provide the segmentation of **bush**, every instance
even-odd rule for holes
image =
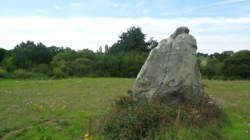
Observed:
[[[47,79],[48,77],[46,75],[37,73],[27,72],[26,70],[22,69],[19,69],[15,70],[12,74],[11,72],[7,78],[20,79],[25,79],[29,78],[34,79]]]
[[[51,67],[47,64],[40,64],[36,66],[33,68],[33,71],[37,73],[41,73],[49,76],[53,75]]]
[[[0,78],[4,78],[7,77],[7,73],[6,70],[0,67]]]
[[[76,59],[73,63],[74,63],[73,67],[74,65],[73,70],[74,68],[74,75],[81,77],[82,76],[86,76],[90,73],[92,62],[90,59],[84,58],[80,58]]]
[[[232,56],[228,58],[225,60],[223,70],[224,76],[231,80],[244,79],[249,80],[250,78],[250,51],[246,50],[242,51],[240,51],[236,53]]]
[[[170,131],[170,130],[174,130],[180,126],[188,128],[196,127],[198,128],[202,128],[208,124],[217,127],[219,123],[225,116],[223,112],[215,103],[211,98],[205,97],[203,99],[199,104],[193,104],[188,102],[170,103],[163,102],[157,99],[153,99],[152,101],[145,100],[135,101],[129,96],[124,96],[126,97],[121,97],[115,100],[114,104],[111,109],[104,118],[104,122],[102,126],[102,132],[108,139],[115,140],[119,139],[126,140],[132,140],[153,139],[160,135]]]
[[[222,73],[223,63],[218,60],[219,59],[213,58],[209,58],[207,62],[207,64],[202,70],[203,74],[205,74],[206,75],[208,79],[214,79],[219,78],[215,76],[222,75]]]
[[[68,73],[64,72],[61,68],[54,68],[53,70],[53,74],[54,76],[52,77],[57,78],[68,78],[69,77]]]
[[[16,68],[16,67],[13,63],[13,57],[6,57],[2,60],[1,65],[9,72],[13,72]]]
[[[15,70],[12,74],[12,78],[19,78],[23,79],[31,77],[30,73],[27,72],[23,69],[19,69]]]

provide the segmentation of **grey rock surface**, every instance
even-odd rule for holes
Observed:
[[[196,53],[197,47],[196,40],[193,36],[189,34],[189,29],[186,27],[179,27],[170,37],[159,42],[158,46],[151,51],[146,61],[142,67],[138,75],[134,84],[133,91],[133,96],[136,100],[142,97],[145,97],[149,99],[156,97],[164,98],[174,100],[176,99],[181,100],[188,100],[194,102],[199,102],[199,101],[203,95],[200,71],[199,71],[196,59]]]

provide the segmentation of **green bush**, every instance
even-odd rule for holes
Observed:
[[[4,78],[7,77],[7,73],[6,70],[0,67],[0,78]]]
[[[51,67],[47,64],[40,64],[36,66],[33,68],[33,71],[37,73],[41,73],[49,76],[53,75]]]
[[[53,71],[54,78],[68,78],[69,77],[68,73],[64,72],[61,68],[54,68]]]
[[[77,58],[73,63],[74,75],[79,76],[79,77],[86,76],[90,73],[92,62],[90,59],[84,58]]]
[[[16,67],[13,63],[13,57],[6,57],[2,60],[1,65],[9,72],[13,72],[16,68]]]
[[[22,69],[19,69],[15,70],[12,74],[11,72],[7,78],[20,79],[29,79],[27,78],[32,79],[47,79],[48,77],[46,75],[38,73],[28,72],[26,70]]]
[[[197,128],[201,129],[208,124],[211,126],[218,127],[219,121],[223,119],[225,115],[222,110],[218,107],[212,99],[206,97],[198,104],[193,104],[188,102],[170,103],[163,102],[157,99],[154,99],[150,101],[146,100],[135,101],[129,96],[124,96],[126,97],[121,97],[115,100],[114,104],[111,109],[104,118],[101,131],[108,139],[115,140],[121,139],[126,140],[134,140],[151,139],[155,139],[160,136],[166,136],[166,132],[169,132],[179,127],[192,128]],[[176,133],[177,131],[168,134],[168,136]],[[175,134],[171,139],[178,138]]]
[[[226,59],[224,63],[223,72],[225,77],[230,80],[237,80],[242,79],[249,80],[250,78],[250,51],[248,50],[243,50],[245,51],[240,51],[236,53],[232,56]]]
[[[27,72],[23,69],[19,69],[15,70],[12,74],[12,78],[17,78],[20,79],[18,78],[22,79],[29,78],[33,76],[28,72]]]

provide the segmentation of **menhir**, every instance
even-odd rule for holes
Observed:
[[[200,101],[203,95],[200,71],[199,71],[196,58],[196,53],[197,47],[196,40],[193,36],[189,34],[189,29],[186,27],[179,27],[170,37],[159,42],[158,46],[151,51],[146,61],[142,67],[136,79],[132,92],[133,96],[135,100],[139,100],[140,98],[144,98],[151,99],[155,97],[159,97],[165,100],[176,101],[185,100],[197,103]]]

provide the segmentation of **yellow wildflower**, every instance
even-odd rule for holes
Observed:
[[[90,139],[91,137],[89,133],[85,133],[87,134],[84,134],[84,140],[92,140]]]

